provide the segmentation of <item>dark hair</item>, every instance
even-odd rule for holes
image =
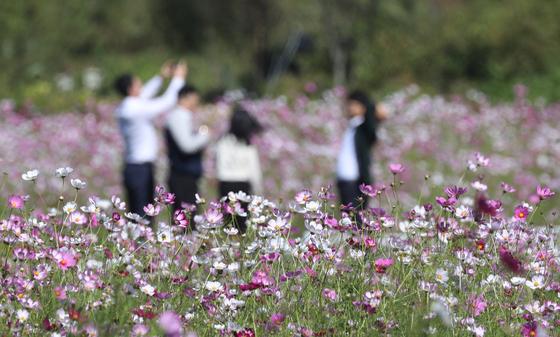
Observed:
[[[374,101],[369,98],[367,94],[360,90],[356,90],[347,95],[347,101],[354,101],[359,103],[365,107],[364,121],[359,127],[366,131],[369,140],[372,144],[376,142],[377,138],[376,130],[378,125],[380,121],[377,116],[376,109]]]
[[[116,80],[115,79],[114,86],[115,88],[118,93],[124,97],[128,96],[129,94],[129,90],[133,82],[134,78],[133,74],[128,73],[120,75]]]
[[[197,89],[193,86],[188,84],[186,84],[179,90],[178,95],[178,97],[179,99],[184,97],[192,93],[198,93]]]
[[[244,109],[238,106],[234,108],[234,110],[230,122],[230,126],[229,133],[235,136],[239,140],[249,144],[253,135],[261,132],[263,128],[259,122]]]
[[[370,115],[368,114],[373,114],[375,117],[375,103],[370,99],[366,93],[360,90],[354,90],[347,96],[347,100],[350,101],[355,101],[359,103],[365,107],[366,109],[366,116]]]

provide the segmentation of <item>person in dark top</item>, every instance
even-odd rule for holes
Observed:
[[[207,147],[210,139],[207,126],[201,126],[196,132],[193,128],[192,114],[196,111],[199,104],[200,97],[197,91],[193,86],[185,85],[179,90],[177,107],[168,114],[165,131],[165,135],[170,166],[169,181],[169,189],[176,197],[174,206],[175,210],[179,209],[187,204],[194,205],[196,201],[195,195],[198,193],[198,183],[203,174],[202,158],[204,149]]]
[[[384,117],[384,112],[376,110],[375,104],[363,91],[354,91],[347,96],[346,103],[346,109],[349,120],[348,126],[344,134],[337,162],[336,172],[337,176],[337,185],[341,202],[344,206],[352,203],[353,206],[365,206],[367,201],[364,196],[360,205],[359,198],[361,194],[359,188],[360,184],[372,184],[373,180],[370,173],[370,169],[372,161],[371,153],[371,149],[377,140],[377,126]]]

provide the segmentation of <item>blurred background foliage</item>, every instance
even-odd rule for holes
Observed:
[[[185,56],[189,59],[191,82],[207,93],[242,87],[256,94],[288,94],[300,92],[307,82],[316,82],[321,90],[336,85],[362,87],[381,95],[411,83],[420,84],[424,90],[447,94],[463,92],[474,86],[498,101],[513,97],[512,86],[516,83],[528,84],[531,95],[551,100],[560,100],[560,32],[560,1],[500,0],[253,0],[99,0],[77,1],[53,0],[0,1],[0,96],[13,98],[20,102],[31,101],[43,110],[71,109],[93,95],[111,97],[113,77],[124,71],[132,71],[145,78],[156,72],[164,59]]]

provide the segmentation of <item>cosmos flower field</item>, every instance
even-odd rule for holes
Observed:
[[[492,104],[479,92],[451,98],[424,95],[412,86],[383,99],[392,116],[381,126],[374,167],[375,184],[360,188],[370,204],[362,208],[339,206],[330,185],[343,119],[340,105],[343,89],[336,89],[317,96],[304,95],[292,101],[284,98],[243,101],[244,106],[256,115],[268,129],[257,140],[265,172],[264,196],[251,196],[238,193],[219,200],[214,197],[212,148],[206,158],[207,175],[196,215],[189,209],[172,213],[173,195],[158,185],[154,202],[146,207],[146,218],[129,213],[120,189],[121,141],[111,114],[112,104],[92,102],[85,112],[72,112],[49,115],[21,115],[6,100],[1,106],[0,149],[3,174],[0,192],[0,247],[2,294],[0,298],[1,335],[30,336],[560,336],[560,263],[557,210],[560,184],[560,131],[554,128],[560,117],[560,106],[528,101],[523,87],[516,88],[517,100],[507,104]],[[232,100],[227,98],[196,116],[219,132],[227,127],[225,117]],[[235,222],[241,219],[249,222],[247,233],[239,233]],[[159,181],[164,181],[166,164],[163,159],[158,163]]]

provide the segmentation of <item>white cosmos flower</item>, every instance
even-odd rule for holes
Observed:
[[[155,293],[155,288],[152,286],[148,284],[145,285],[140,288],[140,289],[142,292],[150,296],[153,296]]]
[[[195,203],[198,204],[205,204],[206,202],[206,200],[205,199],[200,197],[198,193],[196,193],[195,196]]]
[[[30,170],[22,174],[22,179],[26,181],[32,181],[36,180],[39,174],[39,171],[35,169],[34,170]]]
[[[484,184],[479,181],[476,181],[471,184],[471,185],[473,188],[479,191],[486,191],[487,189],[487,185]]]
[[[223,287],[221,283],[216,281],[210,281],[206,283],[205,288],[211,292],[220,291],[224,288]]]
[[[469,208],[462,205],[458,207],[455,212],[455,216],[459,218],[464,219],[468,217],[470,212],[469,213]]]
[[[481,326],[479,326],[474,325],[474,326],[470,327],[472,326],[467,327],[467,330],[472,331],[470,332],[474,333],[475,337],[483,337],[485,334],[485,328]]]
[[[79,179],[71,179],[71,185],[78,190],[82,189],[86,187],[86,182]]]
[[[418,216],[422,218],[425,218],[426,214],[427,213],[425,208],[423,206],[417,205],[413,208],[413,210],[416,216]]]
[[[63,207],[63,211],[68,214],[69,214],[77,210],[77,204],[74,202],[67,202]]]
[[[446,270],[440,268],[436,270],[436,275],[435,277],[437,282],[444,283],[445,283],[449,280],[448,273]]]
[[[228,267],[227,266],[226,264],[220,261],[217,261],[213,263],[213,268],[215,268],[217,270],[223,270]]]
[[[157,238],[159,242],[164,243],[168,243],[172,241],[173,239],[173,234],[171,230],[169,229],[168,231],[167,229],[159,232]]]
[[[76,211],[75,211],[71,213],[69,218],[71,223],[76,223],[74,224],[82,225],[86,223],[87,222],[87,218],[83,213]]]
[[[307,211],[312,212],[317,212],[320,208],[320,203],[316,201],[311,201],[307,203],[305,207]]]
[[[382,227],[390,228],[394,227],[395,223],[394,219],[392,218],[381,217],[380,219]]]
[[[120,210],[125,210],[126,208],[126,203],[120,199],[120,198],[116,196],[112,196],[111,199],[111,201],[115,208],[116,208]]]
[[[233,236],[233,235],[237,235],[239,231],[237,228],[231,227],[227,227],[229,228],[224,228],[224,232],[228,235]]]
[[[543,308],[539,301],[535,301],[535,302],[525,305],[525,309],[534,315],[541,313]]]
[[[273,219],[269,220],[268,224],[268,228],[273,231],[276,232],[281,231],[285,228],[288,228],[289,226],[285,219],[281,218],[275,218],[277,219]]]
[[[49,215],[51,217],[56,217],[54,216],[58,215],[58,210],[55,208],[50,208],[48,211],[47,215]]]
[[[323,225],[318,222],[311,220],[313,221],[308,221],[305,223],[305,227],[312,233],[319,234],[323,231]]]
[[[57,177],[64,178],[66,177],[74,171],[73,168],[69,167],[60,167],[55,170],[55,176]]]
[[[513,285],[517,286],[522,284],[526,282],[527,280],[525,278],[521,277],[512,277],[510,280]]]
[[[86,264],[87,268],[92,269],[100,269],[103,267],[103,263],[97,260],[91,259],[86,262]]]
[[[525,284],[526,284],[526,286],[534,290],[535,289],[540,289],[544,287],[544,277],[541,275],[534,275],[531,280],[527,280]]]
[[[431,305],[431,311],[439,317],[446,326],[450,327],[452,324],[452,320],[451,315],[448,308],[443,304],[439,301],[433,301]]]
[[[365,254],[362,250],[350,249],[350,257],[354,259],[361,259]]]
[[[239,269],[239,263],[237,262],[233,262],[227,266],[227,271],[231,273],[237,272]]]
[[[29,316],[29,312],[27,310],[23,309],[18,309],[16,313],[17,318],[20,322],[24,322],[28,320]]]

